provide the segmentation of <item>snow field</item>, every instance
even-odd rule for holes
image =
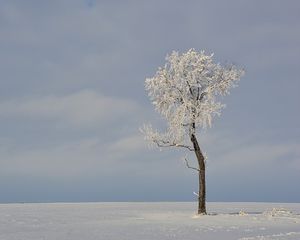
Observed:
[[[171,239],[186,240],[200,239],[204,240],[208,239],[241,240],[278,240],[285,239],[300,240],[300,204],[262,203],[208,203],[208,209],[209,215],[205,216],[195,215],[196,203],[185,203],[80,203],[26,204],[0,204],[0,240],[40,240],[44,239],[77,240],[163,240]]]

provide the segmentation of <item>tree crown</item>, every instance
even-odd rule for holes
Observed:
[[[145,79],[145,87],[151,100],[156,110],[168,121],[168,130],[162,134],[155,130],[149,125],[143,128],[146,138],[160,146],[170,146],[184,145],[185,137],[194,133],[197,127],[207,128],[211,126],[212,118],[221,113],[221,109],[226,106],[217,100],[218,95],[223,96],[229,94],[229,89],[236,86],[237,82],[245,72],[233,65],[225,66],[213,62],[213,54],[207,56],[204,51],[198,52],[193,49],[189,49],[186,53],[180,54],[174,51],[170,55],[166,57],[166,63],[164,67],[158,69],[154,77]]]

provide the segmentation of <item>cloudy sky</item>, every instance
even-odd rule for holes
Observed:
[[[197,190],[197,175],[185,166],[181,158],[188,152],[173,149],[167,150],[149,149],[138,129],[145,122],[151,122],[159,127],[164,128],[163,119],[154,111],[144,89],[144,79],[154,74],[158,67],[164,64],[165,56],[173,50],[182,52],[192,48],[215,54],[215,61],[223,63],[230,62],[244,68],[246,72],[239,85],[224,101],[227,107],[219,118],[214,121],[212,128],[198,133],[203,151],[208,155],[207,174],[207,201],[250,201],[299,202],[300,162],[300,81],[299,77],[300,65],[300,1],[249,1],[158,1],[59,0],[45,1],[0,0],[0,195],[0,202],[103,201],[194,201],[193,191]],[[196,160],[190,155],[190,161]]]

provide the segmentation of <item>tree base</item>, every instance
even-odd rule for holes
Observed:
[[[207,213],[205,212],[198,212],[198,215],[207,215]]]

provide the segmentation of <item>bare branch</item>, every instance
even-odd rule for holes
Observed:
[[[207,93],[208,92],[202,92],[199,99],[201,101]]]
[[[162,141],[157,140],[153,140],[153,142],[157,144],[158,147],[180,147],[188,149],[190,151],[195,151],[193,150],[195,149],[190,146],[182,144],[170,143],[171,142],[160,140]]]
[[[178,147],[186,148],[191,151],[195,151],[193,150],[195,149],[187,145],[178,144],[174,145]]]
[[[197,100],[199,100],[200,92],[200,87],[198,85],[197,92]],[[202,94],[201,93],[201,95],[202,95]]]
[[[190,166],[187,159],[185,158],[184,158],[187,168],[189,168],[195,170],[199,172],[200,170],[200,169],[193,167]]]
[[[193,91],[192,91],[190,83],[187,81],[186,82],[189,88],[190,93],[192,96],[193,98]]]

